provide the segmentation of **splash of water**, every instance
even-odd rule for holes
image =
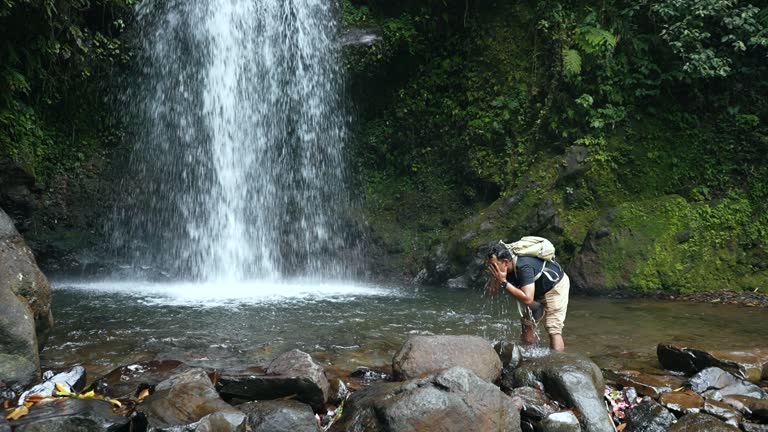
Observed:
[[[138,8],[139,51],[124,101],[136,143],[129,165],[126,192],[118,212],[114,238],[115,247],[134,264],[161,267],[182,278],[197,280],[277,279],[299,273],[337,278],[343,276],[347,267],[339,257],[346,246],[345,231],[347,200],[343,154],[347,119],[343,109],[341,64],[337,46],[333,2],[322,0],[175,0],[163,2],[143,2]]]

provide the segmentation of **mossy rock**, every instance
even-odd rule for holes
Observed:
[[[573,292],[597,294],[628,290],[637,293],[650,293],[661,291],[684,293],[712,289],[764,289],[768,284],[768,272],[762,270],[764,263],[758,262],[765,252],[751,245],[763,244],[759,238],[759,223],[748,201],[739,197],[730,197],[715,203],[689,203],[680,196],[671,195],[652,200],[625,203],[605,213],[591,226],[581,250],[568,270],[573,282]]]

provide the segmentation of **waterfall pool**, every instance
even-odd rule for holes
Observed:
[[[176,359],[197,365],[228,369],[264,366],[281,352],[296,348],[308,352],[327,368],[345,373],[359,366],[386,367],[405,339],[411,334],[476,334],[492,340],[519,337],[519,324],[511,297],[483,298],[478,291],[437,288],[389,287],[344,283],[263,282],[204,284],[162,284],[127,282],[54,283],[53,307],[56,324],[40,357],[44,368],[58,368],[78,363],[85,365],[91,374],[104,373],[117,366],[143,360]],[[696,304],[645,299],[621,299],[573,297],[570,304],[564,333],[568,350],[584,351],[600,364],[622,367],[655,364],[655,344],[667,342],[705,349],[737,349],[751,347],[763,340],[768,310],[728,305]]]

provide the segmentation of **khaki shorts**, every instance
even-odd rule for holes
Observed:
[[[562,278],[550,291],[545,294],[544,298],[541,302],[544,306],[546,313],[544,319],[546,331],[550,334],[562,334],[567,311],[570,285],[570,279],[565,273]],[[523,320],[527,319],[524,313],[526,307],[522,304],[518,302],[518,309]]]

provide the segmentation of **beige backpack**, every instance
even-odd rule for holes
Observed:
[[[555,261],[555,247],[550,241],[544,238],[535,236],[525,236],[519,240],[510,244],[500,241],[515,257],[528,256],[539,258],[545,261],[541,271],[535,278],[537,281],[543,274],[551,281],[555,283],[559,281],[559,275],[552,270],[547,268],[547,263],[551,262],[559,268],[559,264]]]

